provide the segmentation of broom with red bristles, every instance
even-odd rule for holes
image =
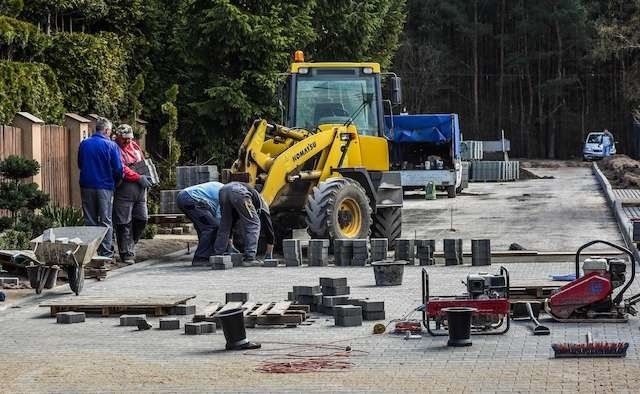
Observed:
[[[590,332],[586,334],[586,343],[559,343],[551,344],[555,354],[555,358],[589,357],[625,357],[630,343],[624,342],[593,342],[592,335]]]

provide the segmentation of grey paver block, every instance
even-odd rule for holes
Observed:
[[[363,311],[362,314],[363,320],[368,321],[385,320],[385,312],[384,310],[382,311],[369,312]]]
[[[159,321],[159,329],[162,330],[176,330],[180,328],[180,320],[175,318],[160,318]]]
[[[132,315],[126,314],[120,316],[120,326],[137,326],[138,319],[139,320],[146,320],[146,315],[142,314]]]
[[[362,309],[360,306],[350,305],[337,305],[333,307],[334,317],[357,316],[362,316]]]
[[[346,277],[336,278],[322,277],[318,280],[321,286],[334,287],[340,287],[347,286],[347,279]]]
[[[363,321],[362,319],[362,315],[360,314],[361,315],[347,316],[337,316],[334,318],[336,326],[349,327],[357,326],[361,326]]]
[[[247,302],[249,298],[249,293],[247,292],[229,292],[225,294],[225,302]]]
[[[196,306],[194,305],[182,304],[178,304],[171,308],[171,310],[172,314],[177,315],[191,315],[196,313]]]
[[[56,322],[59,324],[70,324],[86,322],[85,321],[86,316],[84,312],[60,312],[56,314]]]
[[[322,294],[326,295],[327,296],[337,296],[346,295],[350,294],[350,287],[348,286],[332,287],[326,286],[322,286]]]
[[[329,307],[332,307],[336,305],[343,305],[347,303],[348,301],[348,296],[344,295],[339,295],[341,296],[323,296],[322,299],[322,305]]]
[[[278,267],[280,260],[278,259],[266,259],[265,258],[263,267]]]
[[[320,286],[293,286],[293,293],[299,295],[311,295],[316,294],[320,292]]]

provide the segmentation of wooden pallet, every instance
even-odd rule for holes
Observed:
[[[186,295],[184,296],[157,296],[130,298],[120,298],[78,296],[71,298],[66,298],[40,304],[40,307],[50,307],[50,316],[54,316],[59,312],[71,311],[80,312],[84,312],[88,314],[98,314],[104,316],[108,316],[126,314],[145,314],[153,316],[164,316],[172,313],[172,308],[180,304],[184,304],[189,300],[195,298],[195,295]]]
[[[511,283],[509,289],[510,300],[517,301],[529,300],[527,301],[543,300],[549,297],[556,290],[567,282],[556,282],[548,280],[530,280],[525,282],[521,282]]]
[[[268,326],[273,325],[282,325],[290,327],[296,327],[305,321],[310,311],[310,306],[306,305],[294,305],[288,301],[270,302],[262,303],[248,302],[244,303],[240,302],[230,302],[225,304],[217,303],[211,303],[205,307],[202,311],[194,316],[194,322],[205,321],[216,322],[215,314],[231,309],[238,308],[242,308],[246,327],[253,327],[260,325]]]

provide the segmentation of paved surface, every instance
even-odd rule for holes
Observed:
[[[446,338],[426,336],[419,340],[407,340],[391,335],[371,335],[373,322],[367,322],[361,327],[342,328],[333,326],[332,318],[315,314],[311,325],[290,329],[276,327],[248,329],[249,339],[263,341],[263,350],[246,353],[230,353],[222,351],[225,341],[222,332],[203,336],[186,336],[180,331],[137,331],[131,327],[120,327],[117,318],[88,317],[86,323],[58,326],[45,308],[37,307],[41,301],[72,296],[66,285],[47,292],[42,297],[24,300],[19,307],[0,311],[0,392],[37,392],[158,391],[295,392],[388,392],[411,391],[490,392],[502,391],[543,392],[640,392],[640,353],[636,348],[640,335],[640,319],[634,317],[627,324],[564,324],[545,321],[553,333],[548,337],[532,337],[527,323],[517,321],[504,336],[474,336],[472,348],[446,348]],[[236,268],[227,272],[189,266],[190,256],[180,255],[123,268],[110,274],[109,280],[99,282],[87,281],[83,295],[129,297],[139,295],[196,294],[195,304],[201,308],[210,301],[223,301],[225,291],[249,292],[252,301],[282,301],[294,285],[315,285],[320,276],[347,277],[354,297],[385,300],[387,319],[399,318],[420,303],[420,267],[406,267],[403,286],[376,288],[371,267]],[[255,370],[263,361],[291,354],[329,354],[337,349],[315,348],[311,344],[329,344],[341,348],[348,345],[358,352],[348,359],[354,366],[347,371],[298,374],[265,374]],[[554,342],[581,342],[589,330],[596,340],[631,342],[627,359],[553,359],[550,344]],[[543,222],[533,224],[528,239],[542,250],[554,250],[556,237],[590,239],[597,234],[613,239],[616,235],[608,215],[599,212],[605,231],[592,234],[574,230],[568,235],[555,228],[535,235],[546,227]],[[446,267],[429,267],[432,294],[459,294],[464,290],[460,280],[478,270],[468,266]],[[507,264],[512,280],[545,279],[549,275],[571,272],[572,263],[539,263],[535,264]],[[568,190],[584,189],[586,206],[600,209],[603,200],[595,190],[587,191],[590,182],[584,179]],[[580,207],[555,199],[563,206],[555,208],[555,214],[579,219]],[[513,233],[505,223],[499,232],[494,229],[501,220],[496,218],[489,224],[472,224],[492,234]],[[456,201],[461,210],[477,202],[478,197],[464,196]],[[491,210],[476,205],[475,209],[485,209],[477,216],[498,216],[506,207]],[[511,195],[526,193],[522,185],[510,183]],[[541,182],[540,189],[550,194],[563,193]],[[585,173],[566,170],[573,180],[582,178]],[[586,220],[582,223],[591,231],[600,227]],[[544,212],[549,205],[535,208],[542,216],[554,216]],[[415,201],[408,204],[410,210],[426,202]],[[486,184],[478,187],[489,192],[496,185]],[[546,248],[542,248],[546,237],[555,240]],[[640,289],[635,283],[627,295],[637,293]],[[509,201],[507,191],[501,191],[502,201]],[[449,205],[450,200],[437,200],[435,204]],[[520,237],[527,236],[524,228],[519,230]],[[157,317],[149,320],[157,328]],[[523,239],[515,237],[512,241],[524,243]],[[183,323],[191,317],[180,317]]]
[[[543,251],[573,251],[583,244],[594,239],[603,239],[618,243],[622,242],[615,219],[608,206],[596,180],[590,168],[574,167],[566,167],[557,169],[533,168],[527,169],[540,176],[552,176],[556,179],[538,179],[507,183],[471,183],[469,188],[454,199],[449,199],[444,195],[439,195],[437,201],[425,201],[422,193],[405,200],[403,215],[403,237],[415,236],[434,239],[451,238],[490,238],[493,250],[506,250],[511,243],[517,243],[528,249]],[[470,250],[470,241],[465,241],[465,250]],[[454,232],[450,231],[452,211]]]

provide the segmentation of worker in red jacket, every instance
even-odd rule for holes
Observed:
[[[135,264],[135,246],[139,240],[146,226],[148,219],[147,202],[147,189],[153,185],[150,176],[140,174],[131,168],[131,166],[145,159],[141,148],[134,139],[133,130],[128,124],[122,124],[115,130],[115,141],[120,149],[124,171],[124,179],[116,189],[114,197],[114,209],[113,218],[118,249],[121,261],[127,264]]]

